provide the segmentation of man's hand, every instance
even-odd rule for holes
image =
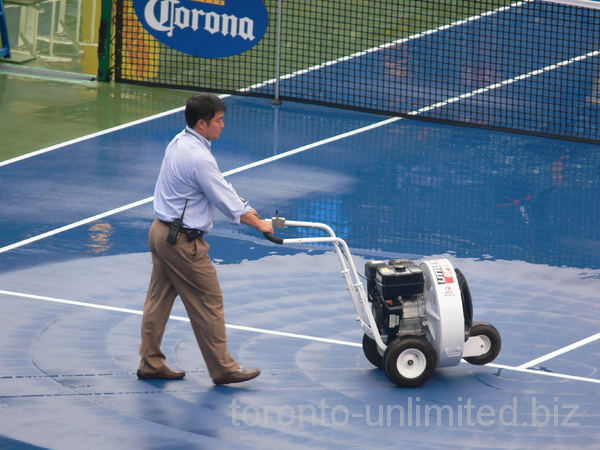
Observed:
[[[260,232],[273,234],[274,233],[274,229],[271,222],[264,220],[259,220],[259,225],[257,228]]]
[[[259,231],[263,233],[274,233],[274,229],[271,222],[265,220],[260,218],[257,212],[253,209],[240,217],[240,221],[245,224],[255,227]]]

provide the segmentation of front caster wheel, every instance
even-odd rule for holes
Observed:
[[[416,387],[420,386],[430,379],[435,369],[437,357],[434,349],[426,339],[416,336],[405,336],[399,338],[394,341],[387,347],[383,357],[383,363],[385,372],[389,380],[396,385],[400,387]]]
[[[471,330],[470,337],[477,336],[483,341],[482,355],[477,356],[467,357],[463,358],[469,363],[475,365],[484,365],[493,361],[498,355],[501,349],[501,336],[494,326],[486,322],[474,322]]]

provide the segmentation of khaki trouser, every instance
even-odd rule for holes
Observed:
[[[149,241],[153,264],[151,279],[143,311],[140,352],[142,358],[139,369],[152,372],[165,370],[168,366],[165,362],[166,358],[160,348],[166,324],[172,309],[175,298],[179,295],[186,309],[194,333],[211,377],[218,378],[235,372],[239,366],[228,351],[226,343],[226,334],[222,293],[216,271],[208,254],[209,244],[202,238],[189,242],[186,235],[182,232],[175,246],[166,242],[169,228],[156,219],[150,228]]]

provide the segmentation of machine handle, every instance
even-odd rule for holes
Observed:
[[[283,244],[284,242],[285,241],[281,238],[275,236],[271,233],[266,233],[266,232],[262,234],[264,234],[265,238],[274,243],[279,244]]]

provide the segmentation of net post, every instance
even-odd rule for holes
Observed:
[[[113,0],[102,0],[102,5],[100,26],[98,48],[98,57],[99,61],[98,68],[98,80],[107,82],[111,80],[111,48]]]
[[[282,18],[283,0],[278,0],[278,8],[277,31],[276,56],[275,69],[275,96],[271,103],[273,105],[281,105],[282,103],[280,96],[280,84],[281,48],[281,38]]]

